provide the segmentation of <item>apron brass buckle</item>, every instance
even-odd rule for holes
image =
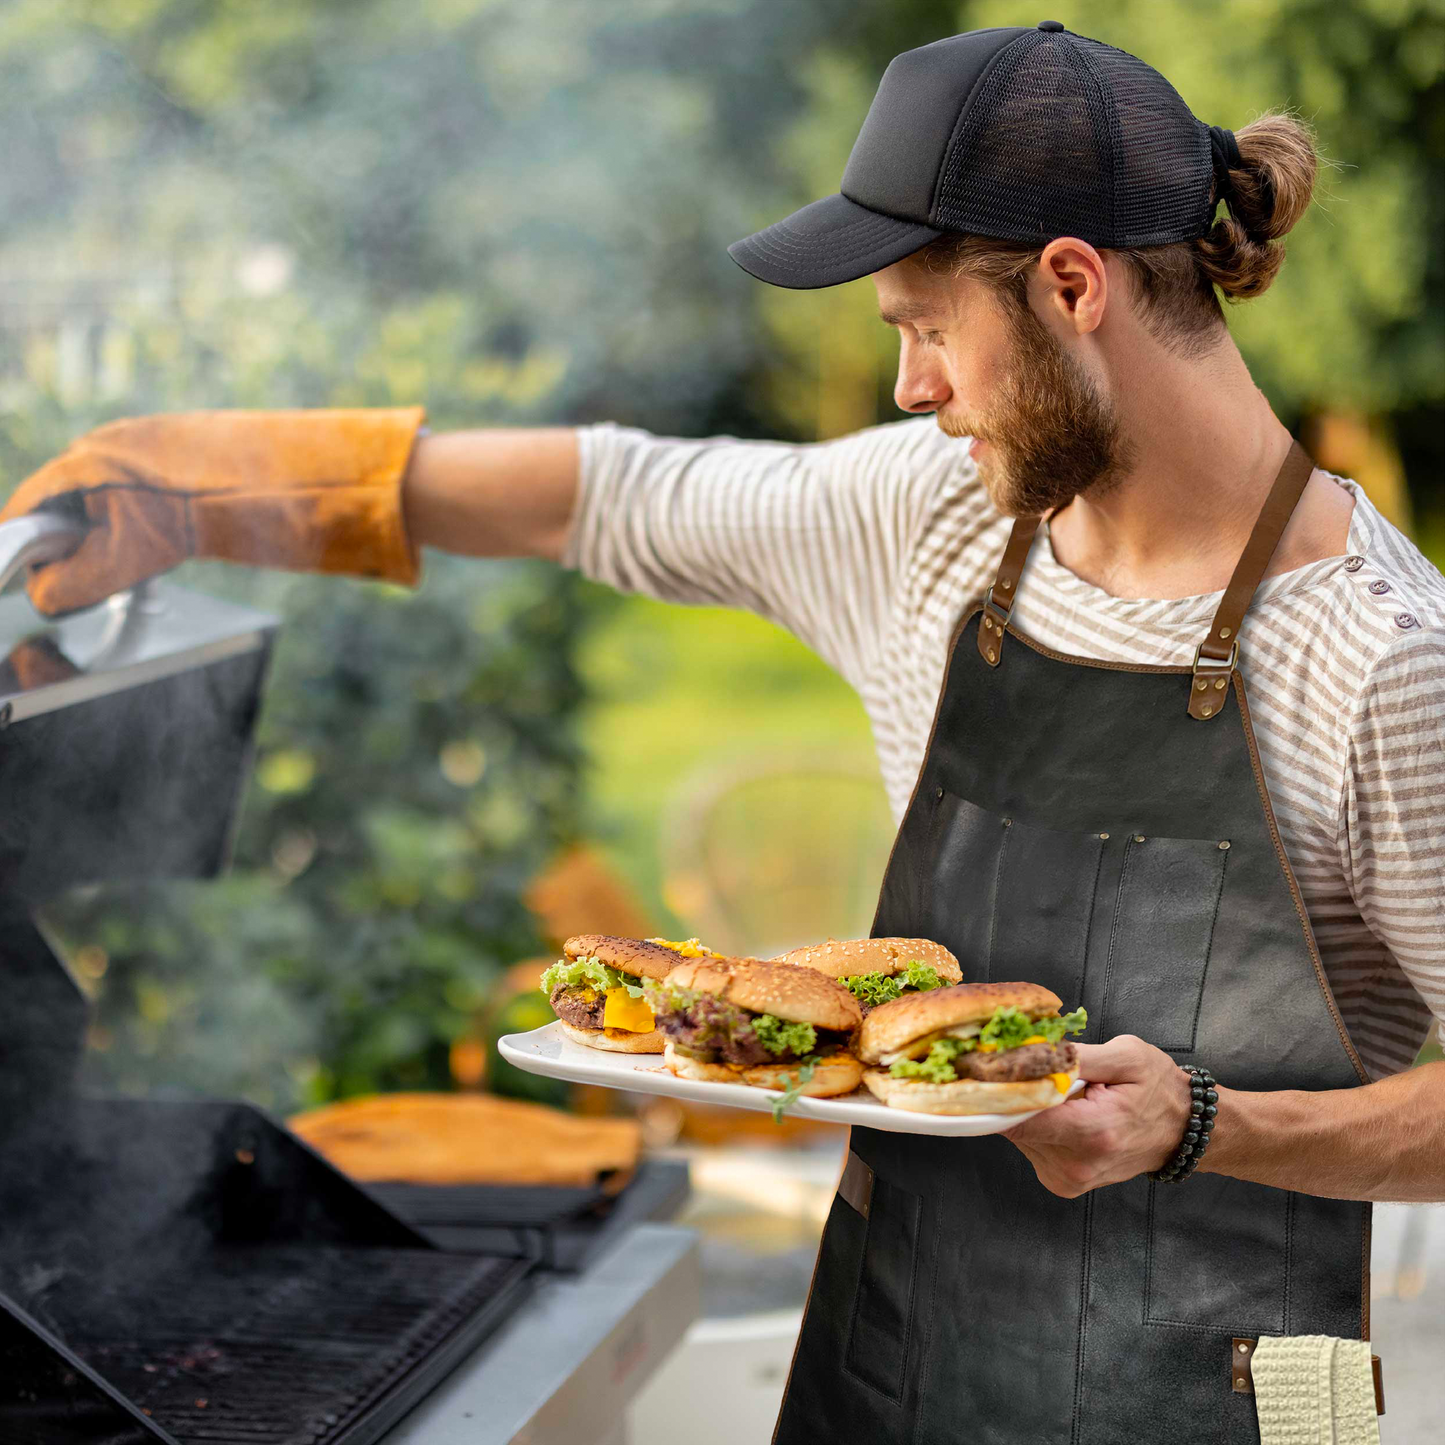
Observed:
[[[1207,719],[1220,713],[1229,679],[1237,665],[1239,645],[1237,638],[1232,644],[1227,658],[1223,660],[1203,655],[1203,642],[1196,649],[1190,686],[1188,712],[1195,719]]]

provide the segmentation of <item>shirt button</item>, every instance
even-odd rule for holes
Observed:
[[[1418,625],[1416,617],[1408,612],[1404,612],[1396,615],[1395,620],[1398,627],[1408,630]]]
[[[1382,595],[1390,592],[1390,584],[1386,581],[1378,579],[1368,584],[1368,591],[1375,595]]]
[[[1357,571],[1364,565],[1365,557],[1358,555],[1349,555],[1344,562],[1344,569],[1352,573]]]

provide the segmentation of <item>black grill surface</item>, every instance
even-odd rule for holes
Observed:
[[[644,1221],[673,1219],[689,1195],[688,1169],[685,1161],[651,1158],[642,1160],[632,1180],[619,1193],[609,1194],[603,1187],[571,1188],[540,1186],[438,1186],[403,1183],[375,1183],[368,1186],[370,1193],[399,1217],[412,1225],[438,1248],[452,1251],[535,1257],[544,1269],[565,1272],[583,1269],[626,1230]]]
[[[418,1250],[303,1246],[219,1247],[202,1262],[153,1278],[125,1315],[98,1327],[85,1323],[69,1337],[76,1353],[184,1445],[356,1445],[375,1440],[511,1310],[531,1262]]]

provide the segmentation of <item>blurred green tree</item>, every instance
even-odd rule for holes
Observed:
[[[210,406],[428,404],[434,427],[613,419],[671,433],[824,437],[890,417],[894,340],[877,322],[869,283],[798,295],[756,285],[725,256],[728,241],[835,187],[876,81],[893,53],[973,26],[1020,23],[1000,0],[618,0],[592,7],[565,0],[11,0],[0,9],[0,218],[0,478],[18,479],[84,429],[119,414]],[[590,824],[574,727],[578,639],[606,597],[540,565],[433,560],[418,597],[371,584],[271,577],[193,565],[180,580],[278,609],[285,618],[234,875],[221,882],[73,899],[57,917],[99,999],[98,1066],[121,1083],[241,1090],[281,1106],[379,1086],[445,1083],[445,1056],[498,967],[539,950],[519,887],[557,842]],[[1420,507],[1445,464],[1440,165],[1445,152],[1443,0],[1220,0],[1063,0],[1057,19],[1159,65],[1201,118],[1238,127],[1264,107],[1297,106],[1335,162],[1269,296],[1231,312],[1231,324],[1261,385],[1285,419],[1356,410],[1399,439]]]

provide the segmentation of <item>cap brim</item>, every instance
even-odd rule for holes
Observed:
[[[798,289],[816,289],[845,283],[886,268],[942,235],[943,231],[867,209],[838,193],[809,204],[784,219],[730,245],[727,252],[739,266],[757,279],[777,286]]]

